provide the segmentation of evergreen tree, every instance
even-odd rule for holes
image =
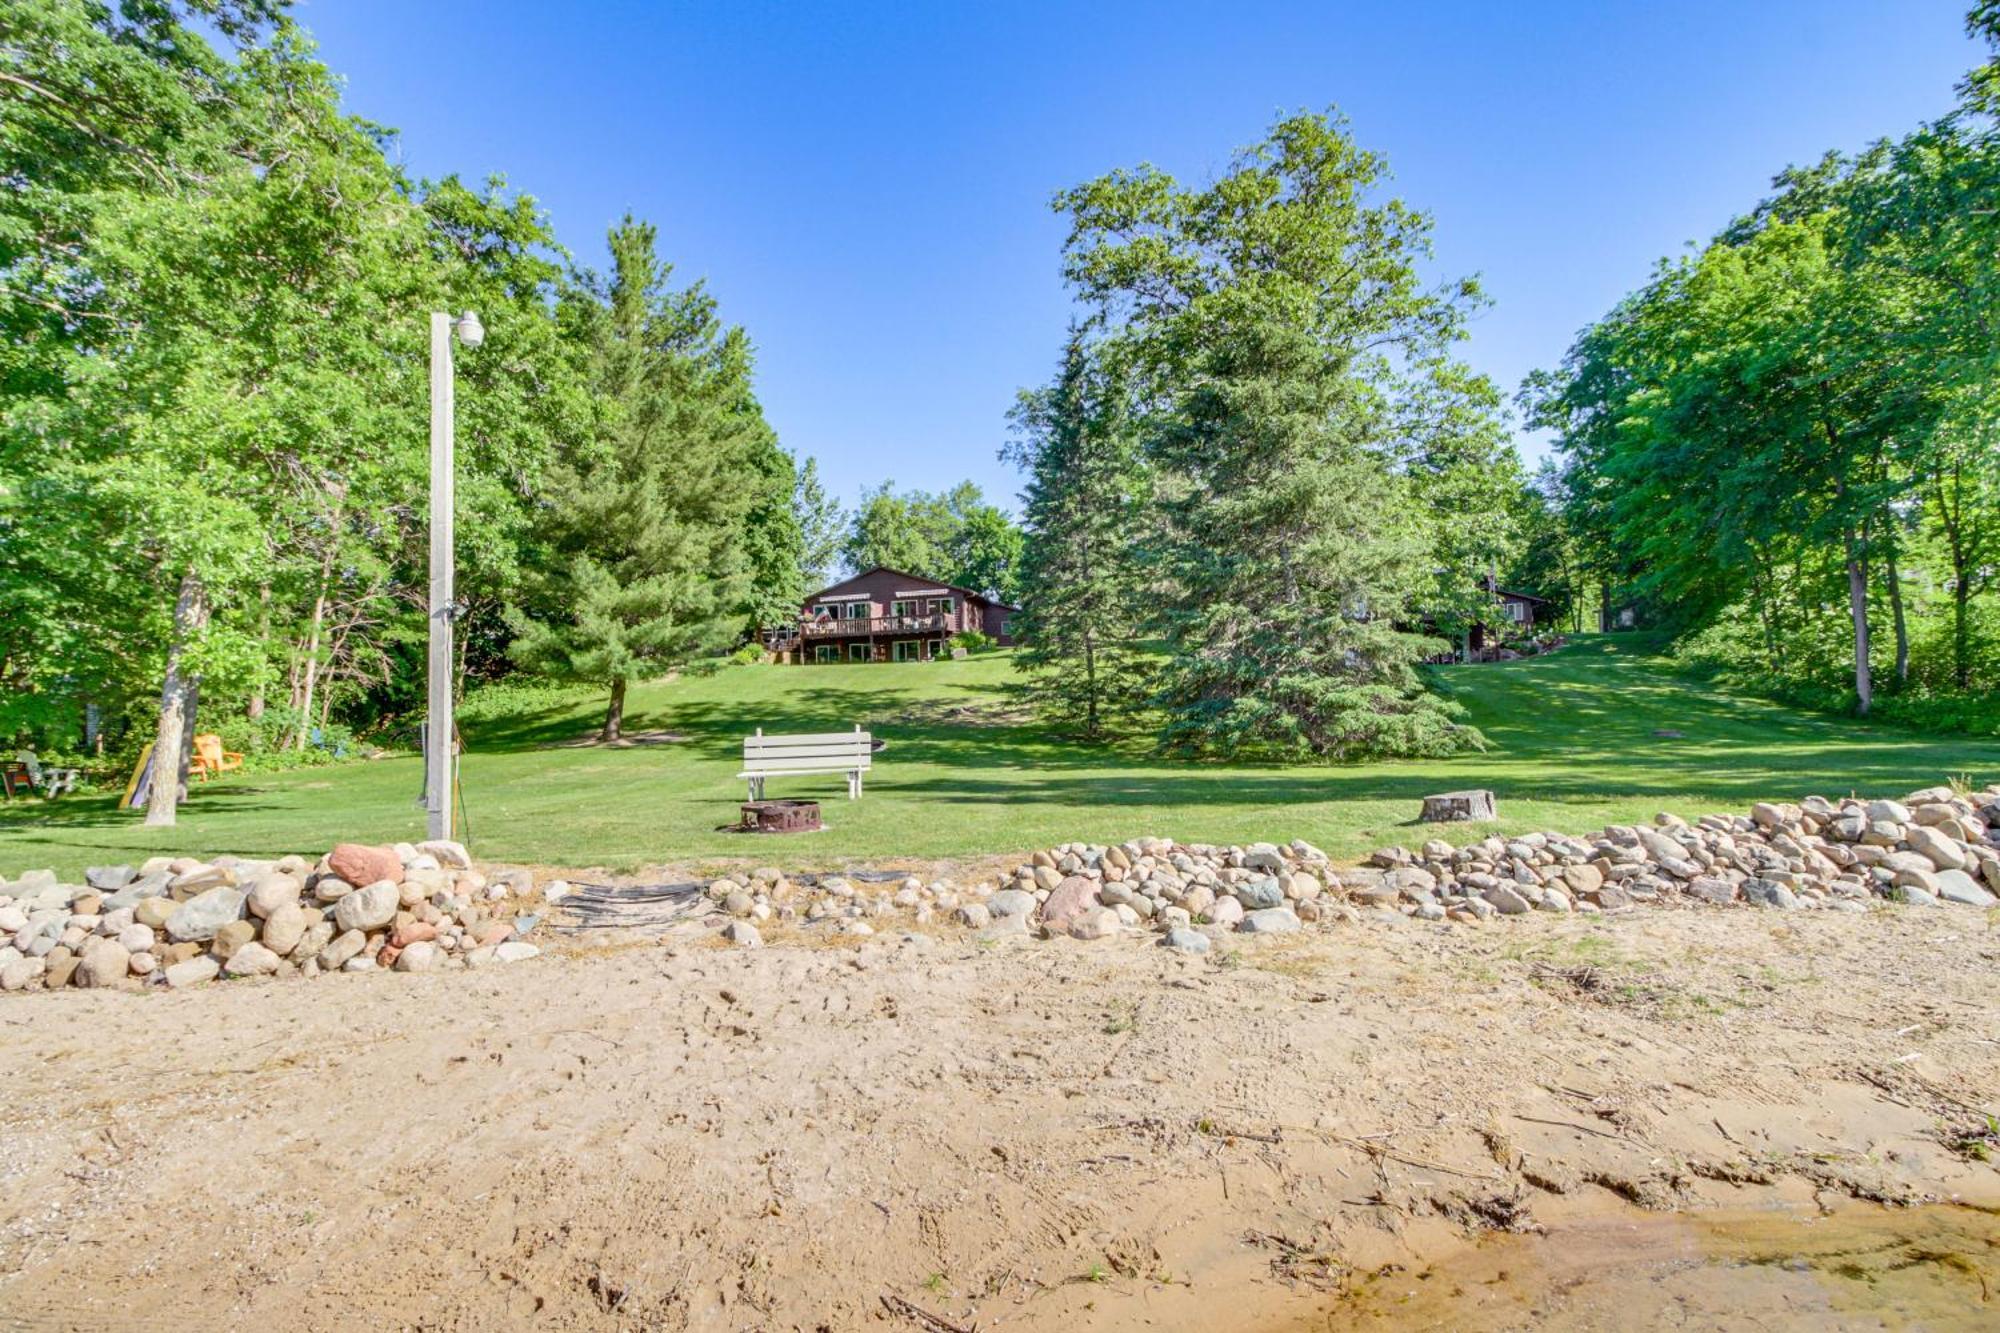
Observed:
[[[805,537],[795,503],[799,472],[793,457],[778,447],[775,434],[767,429],[751,451],[746,479],[754,494],[743,528],[743,550],[749,568],[748,627],[753,631],[794,622],[801,602],[810,590],[804,566]]]
[[[1209,188],[1187,189],[1154,168],[1116,173],[1059,195],[1055,206],[1071,215],[1066,276],[1115,326],[1137,375],[1141,435],[1163,499],[1161,617],[1168,653],[1161,691],[1169,747],[1226,753],[1254,750],[1348,757],[1377,752],[1443,753],[1477,743],[1477,733],[1454,722],[1452,707],[1423,690],[1414,669],[1430,640],[1403,630],[1429,584],[1432,551],[1424,517],[1396,469],[1399,421],[1412,398],[1457,370],[1444,356],[1478,290],[1470,281],[1434,293],[1421,283],[1414,264],[1427,253],[1429,219],[1394,200],[1373,200],[1386,168],[1325,116],[1289,117]]]
[[[1054,382],[1042,389],[1024,392],[1011,415],[1016,437],[1004,454],[1028,473],[1024,519],[1026,534],[1018,570],[1022,610],[1012,623],[1020,643],[1015,666],[1033,675],[1036,704],[1056,723],[1094,741],[1135,712],[1144,700],[1148,675],[1138,636],[1147,619],[1142,593],[1143,572],[1133,537],[1145,527],[1145,481],[1120,379],[1094,354],[1083,329],[1073,328]]]
[[[556,469],[550,488],[552,551],[532,614],[516,613],[514,655],[529,670],[606,687],[609,698],[601,740],[620,739],[627,685],[718,652],[740,633],[750,587],[740,530],[757,492],[743,483],[770,436],[750,390],[751,358],[742,330],[722,327],[713,301],[700,284],[677,290],[669,286],[671,267],[656,256],[654,227],[628,218],[610,233],[611,276],[583,275],[563,314],[586,348],[600,417],[593,438]]]
[[[800,561],[803,581],[808,592],[829,584],[840,559],[849,519],[838,503],[829,496],[820,480],[816,459],[808,456],[798,470],[793,496],[793,509],[801,540]]]

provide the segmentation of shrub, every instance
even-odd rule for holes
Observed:
[[[969,654],[977,654],[989,651],[997,646],[997,641],[991,636],[979,631],[967,630],[954,635],[950,642],[954,648],[962,648]]]

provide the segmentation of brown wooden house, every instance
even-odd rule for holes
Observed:
[[[969,631],[984,633],[1004,646],[1013,643],[1008,620],[1017,609],[976,591],[878,565],[804,598],[796,624],[766,630],[765,645],[786,660],[802,663],[925,661],[949,655],[952,636]]]

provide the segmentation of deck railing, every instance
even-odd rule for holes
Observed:
[[[949,628],[949,618],[942,614],[869,617],[801,621],[799,627],[801,635],[807,640],[873,635],[891,635],[941,632]]]

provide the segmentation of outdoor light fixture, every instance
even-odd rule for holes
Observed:
[[[476,312],[467,310],[455,322],[454,329],[460,342],[469,349],[476,349],[483,343],[484,329]]]

